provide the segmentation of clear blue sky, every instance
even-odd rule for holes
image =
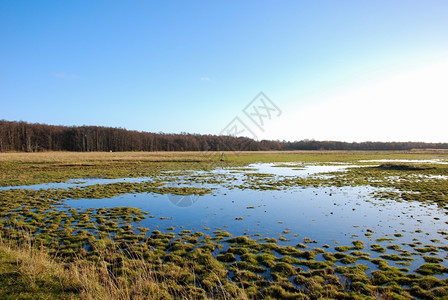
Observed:
[[[261,90],[283,111],[279,117],[270,121],[265,130],[256,132],[258,138],[299,140],[305,138],[351,140],[405,140],[448,141],[448,137],[434,120],[442,115],[425,119],[425,125],[416,131],[406,120],[418,118],[421,111],[440,112],[447,108],[448,96],[443,82],[413,90],[421,74],[439,79],[448,68],[448,1],[223,1],[38,1],[2,0],[0,4],[0,119],[67,125],[100,125],[155,132],[184,132],[217,134],[237,115],[244,121],[243,109]],[[370,105],[375,113],[387,111],[390,118],[405,109],[406,118],[373,127],[369,114]],[[421,95],[404,106],[402,99],[417,94]],[[434,92],[429,100],[424,94],[428,88]],[[371,90],[383,89],[373,98]]]

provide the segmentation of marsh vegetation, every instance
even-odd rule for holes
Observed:
[[[0,241],[1,294],[3,298],[99,298],[102,294],[115,299],[174,298],[285,298],[312,299],[327,298],[442,299],[448,297],[448,156],[433,154],[381,152],[278,152],[225,154],[225,161],[220,160],[221,154],[175,153],[62,153],[0,154]]]

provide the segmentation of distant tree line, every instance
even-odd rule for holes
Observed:
[[[31,152],[48,151],[76,151],[80,152],[97,151],[221,151],[229,151],[249,150],[253,151],[270,150],[393,150],[430,149],[448,149],[448,143],[398,142],[351,142],[303,140],[294,142],[265,140],[259,141],[243,137],[191,134],[172,134],[132,131],[118,128],[91,126],[57,126],[42,124],[32,124],[25,122],[16,122],[0,120],[0,152],[15,151]]]

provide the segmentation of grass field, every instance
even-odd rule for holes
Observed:
[[[137,183],[123,182],[80,187],[39,190],[27,189],[0,190],[0,297],[12,299],[141,299],[203,298],[244,299],[275,298],[314,299],[328,298],[339,299],[446,299],[448,295],[447,262],[443,257],[448,253],[448,247],[438,239],[427,245],[416,239],[412,244],[401,244],[394,240],[411,233],[398,233],[394,236],[376,237],[374,231],[367,231],[364,237],[372,242],[369,246],[354,236],[352,244],[320,247],[314,246],[313,238],[306,238],[295,246],[281,244],[283,237],[295,234],[286,230],[279,239],[250,236],[234,236],[223,229],[197,231],[183,230],[175,233],[172,228],[151,230],[137,225],[149,215],[135,207],[103,207],[84,209],[68,207],[65,201],[71,199],[92,199],[111,198],[117,195],[154,194],[203,195],[212,192],[206,189],[165,186],[171,179],[168,170],[181,174],[186,172],[209,171],[217,167],[226,167],[237,171],[252,163],[260,162],[293,163],[298,166],[341,163],[364,166],[330,174],[326,177],[281,178],[248,172],[244,185],[237,186],[230,180],[204,175],[193,180],[205,180],[234,189],[274,190],[300,187],[320,189],[353,186],[369,186],[380,189],[371,196],[380,199],[437,203],[448,215],[448,164],[434,164],[434,160],[448,162],[448,155],[442,153],[392,152],[300,151],[282,152],[211,153],[184,152],[154,153],[127,152],[121,153],[81,153],[59,152],[35,153],[0,153],[0,187],[67,181],[67,179],[149,177],[154,181]],[[378,162],[368,162],[381,159],[396,160],[423,160],[418,165],[405,163],[377,168]],[[417,270],[412,273],[409,267],[411,261],[421,261]],[[366,273],[365,261],[376,268],[371,274]],[[440,239],[446,239],[448,232],[439,232]]]
[[[14,152],[0,153],[0,161],[5,162],[52,163],[73,163],[96,162],[140,161],[142,162],[149,161],[194,161],[201,160],[205,161],[214,160],[219,160],[223,153],[225,159],[232,161],[254,162],[259,161],[267,162],[274,161],[294,161],[299,160],[310,161],[314,161],[318,160],[323,161],[347,161],[359,159],[392,158],[401,158],[414,159],[448,157],[448,153],[429,153],[423,150],[421,151],[398,151],[394,152],[388,151],[259,151],[253,152],[249,151],[231,152],[233,151],[213,152],[124,152],[38,152],[32,153]]]
[[[0,186],[30,184],[50,182],[59,182],[71,179],[90,177],[116,178],[149,176],[161,169],[186,169],[213,168],[217,166],[240,166],[256,162],[313,162],[317,163],[334,162],[356,162],[360,160],[383,159],[446,159],[448,154],[408,152],[380,152],[346,151],[261,151],[259,152],[133,152],[119,152],[115,153],[105,152],[52,152],[30,153],[0,153]]]

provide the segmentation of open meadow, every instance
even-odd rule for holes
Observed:
[[[448,154],[443,152],[281,151],[251,152],[84,152],[0,153],[0,297],[14,299],[149,299],[200,299],[204,298],[241,299],[287,298],[296,299],[448,299]]]

